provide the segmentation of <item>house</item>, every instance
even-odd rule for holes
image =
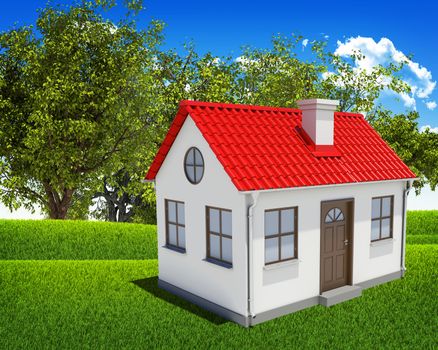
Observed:
[[[416,176],[400,159],[360,114],[335,112],[339,101],[314,99],[298,101],[299,109],[280,108],[185,101],[181,102],[178,112],[146,176],[146,180],[155,182],[157,209],[159,286],[190,301],[244,326],[249,326],[317,304],[329,306],[361,295],[363,289],[402,277],[404,273],[406,200],[408,192]]]

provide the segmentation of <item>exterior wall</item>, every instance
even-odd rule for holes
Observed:
[[[320,292],[320,223],[321,201],[354,198],[353,267],[353,284],[359,283],[392,273],[400,270],[403,198],[404,181],[395,182],[360,184],[321,188],[314,188],[286,191],[277,191],[260,193],[257,205],[254,212],[254,282],[254,310],[256,314],[313,297],[318,296]],[[268,269],[264,267],[264,211],[267,209],[298,206],[298,259],[292,262],[284,262]],[[394,195],[393,239],[371,244],[371,207],[372,197]]]
[[[157,213],[159,278],[164,281],[242,315],[247,316],[247,265],[246,236],[247,228],[246,217],[245,196],[238,192],[191,118],[188,116],[164,162],[156,177]],[[232,210],[232,256],[233,264],[232,268],[227,268],[205,261],[206,255],[206,229],[205,206],[213,206]],[[177,252],[165,247],[166,242],[165,223],[165,199],[176,200],[185,202],[186,254]],[[193,185],[186,179],[183,164],[186,151],[193,146],[197,147],[203,155],[205,166],[205,170],[203,178],[199,184]]]

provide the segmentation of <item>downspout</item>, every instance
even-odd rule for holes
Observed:
[[[405,264],[406,232],[406,222],[407,200],[407,196],[412,186],[412,181],[407,181],[406,186],[406,187],[403,192],[403,203],[402,224],[402,228],[401,249],[401,266],[400,264],[401,272],[401,277],[404,277],[406,269]]]
[[[248,322],[248,326],[252,326],[252,320],[255,316],[254,311],[254,296],[253,273],[253,246],[254,218],[254,208],[256,207],[259,194],[258,192],[251,193],[252,200],[252,204],[248,208],[248,223],[247,246],[247,277],[247,300]]]

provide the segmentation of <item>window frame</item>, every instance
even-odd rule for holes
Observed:
[[[178,220],[178,204],[183,204],[184,208],[184,215],[185,213],[185,202],[176,200],[169,199],[165,199],[165,215],[166,237],[166,247],[180,252],[185,253],[186,251],[186,247],[182,247],[179,244],[179,230],[181,226],[185,229],[185,217],[184,220],[184,224],[181,224]],[[169,240],[169,225],[171,224],[176,226],[176,237],[177,245],[171,244]],[[168,204],[171,202],[175,203],[175,216],[176,222],[169,221],[169,208]],[[185,235],[185,240],[184,245],[186,246],[186,232]]]
[[[385,195],[387,196],[382,196],[372,197],[371,202],[371,221],[370,242],[374,242],[391,239],[393,238],[393,225],[394,203],[394,195]],[[380,201],[380,210],[379,217],[373,218],[372,216],[373,200],[377,199],[381,200]],[[387,237],[382,238],[382,221],[386,219],[390,219],[389,236]],[[388,216],[382,216],[383,204],[382,206],[383,200],[386,198],[390,198],[390,215]],[[373,240],[372,237],[372,226],[373,222],[378,220],[379,222],[379,238]]]
[[[264,212],[264,245],[265,243],[264,251],[265,255],[264,256],[265,260],[264,264],[267,266],[280,263],[298,259],[298,206],[291,207],[285,207],[270,209],[266,209]],[[285,210],[289,210],[294,209],[294,231],[292,232],[281,233],[281,211]],[[281,237],[288,236],[292,235],[294,236],[294,256],[290,258],[282,259],[281,256]],[[273,212],[278,211],[278,234],[266,236],[266,225],[265,221],[267,212]],[[278,258],[280,259],[270,262],[266,262],[266,239],[278,238]]]
[[[206,220],[206,260],[213,263],[229,268],[233,267],[233,251],[232,222],[232,210],[228,209],[210,206],[206,206],[206,212],[205,210]],[[212,257],[210,253],[210,235],[214,235],[219,237],[220,253],[220,258]],[[219,233],[210,231],[210,209],[217,210],[219,211]],[[222,213],[223,211],[231,213],[231,235],[223,234],[222,229]],[[222,259],[223,255],[222,250],[223,243],[222,238],[224,237],[231,240],[231,262]]]
[[[187,179],[191,184],[195,185],[199,184],[202,180],[205,173],[205,161],[201,151],[197,148],[197,147],[193,146],[186,151],[184,158],[183,167],[184,165],[184,172]],[[196,169],[197,167],[201,167],[200,165],[196,165],[196,156],[195,158],[196,151],[198,151],[202,161],[202,167],[203,171],[201,176],[198,181],[196,181],[197,177],[196,176]],[[193,167],[194,171],[194,181],[192,181],[188,175],[187,170],[187,166]],[[187,159],[190,151],[193,151],[193,160],[194,164],[193,165],[187,164]]]

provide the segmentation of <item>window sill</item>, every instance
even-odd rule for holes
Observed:
[[[218,266],[228,269],[232,269],[232,264],[228,263],[218,260],[211,258],[206,258],[202,260],[205,261],[209,263],[211,263]]]
[[[370,244],[371,247],[379,246],[383,245],[392,244],[395,240],[392,238],[387,238],[385,239],[378,240],[376,241],[372,241]]]
[[[300,260],[297,258],[287,261],[280,262],[266,265],[262,268],[265,270],[272,270],[280,268],[287,267],[295,265],[298,265],[301,260]]]
[[[181,248],[169,245],[165,245],[161,247],[164,248],[165,248],[172,251],[182,254],[186,254],[186,250],[185,248]]]

